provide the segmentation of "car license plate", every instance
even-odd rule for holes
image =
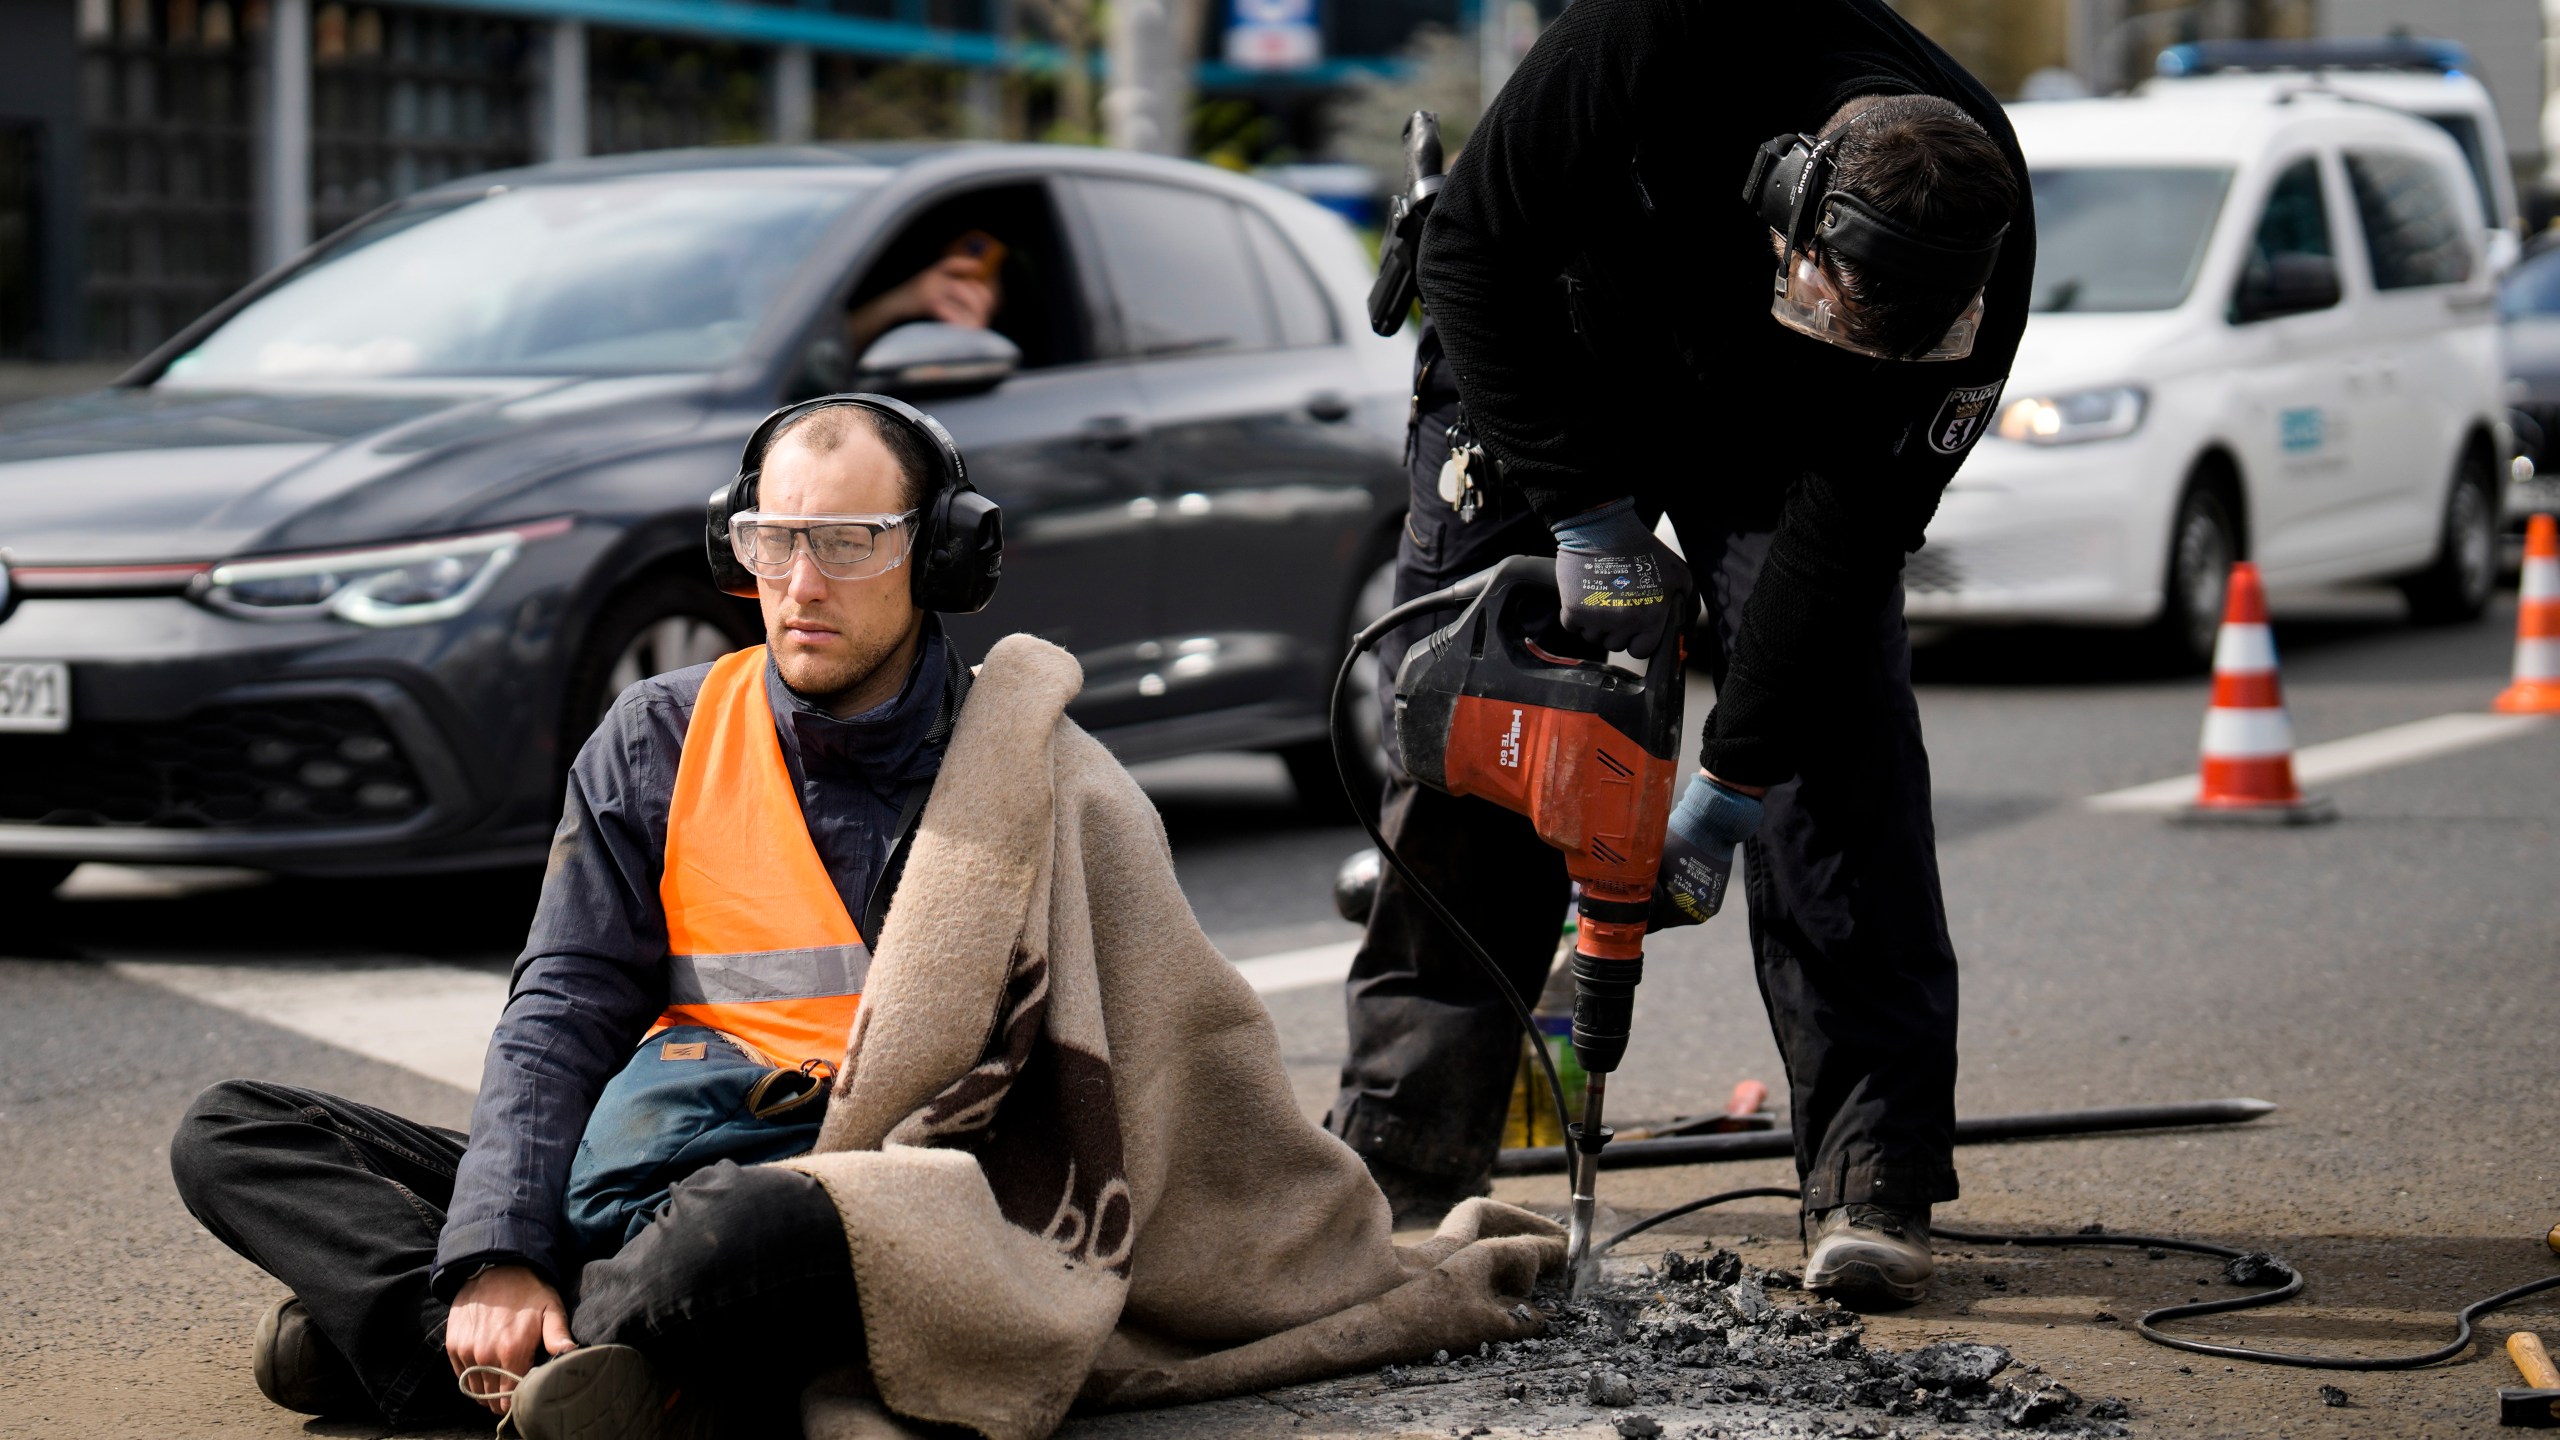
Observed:
[[[67,730],[70,718],[69,671],[64,662],[0,662],[0,731],[58,732]]]

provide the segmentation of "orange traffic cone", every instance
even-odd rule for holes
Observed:
[[[2282,698],[2264,591],[2254,563],[2242,561],[2231,568],[2226,615],[2215,646],[2213,697],[2202,730],[2199,796],[2179,817],[2191,821],[2245,821],[2302,824],[2335,819],[2335,808],[2325,799],[2301,794],[2292,767],[2293,733]]]
[[[2494,702],[2494,709],[2503,713],[2537,714],[2560,713],[2560,521],[2546,513],[2534,515],[2529,522],[2522,578],[2517,642],[2512,683]]]

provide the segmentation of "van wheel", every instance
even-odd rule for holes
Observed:
[[[2422,625],[2447,625],[2471,622],[2484,614],[2497,578],[2498,507],[2487,455],[2475,447],[2465,454],[2444,506],[2438,553],[2427,568],[2399,582],[2414,621]]]
[[[2210,665],[2226,603],[2231,565],[2239,558],[2238,531],[2230,503],[2218,487],[2201,480],[2191,483],[2181,499],[2170,534],[2162,609],[2147,632],[2148,647],[2160,660],[2182,674],[2201,670]]]
[[[592,625],[587,643],[571,672],[564,715],[564,757],[572,756],[627,687],[652,676],[705,663],[762,639],[754,606],[714,590],[708,583],[668,574],[645,579],[608,601]]]

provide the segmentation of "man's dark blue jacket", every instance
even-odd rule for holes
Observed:
[[[624,1064],[666,1002],[666,930],[659,892],[670,803],[681,747],[708,665],[646,679],[626,690],[575,760],[535,919],[490,1046],[431,1284],[447,1300],[484,1264],[524,1263],[560,1285],[576,1263],[565,1240],[563,1198],[574,1153],[602,1087]],[[768,660],[765,683],[783,749],[815,847],[851,914],[858,918],[896,840],[900,804],[910,787],[935,775],[949,738],[944,695],[967,683],[937,622],[932,620],[902,693],[868,712],[840,720],[791,692]]]

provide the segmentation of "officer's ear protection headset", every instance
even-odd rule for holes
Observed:
[[[1835,143],[1863,114],[1821,139],[1799,133],[1779,135],[1759,148],[1742,195],[1772,232],[1784,238],[1772,300],[1772,315],[1789,328],[1839,347],[1879,358],[1934,361],[1961,359],[1970,354],[1983,309],[1982,290],[1994,270],[2007,226],[1976,245],[1948,245],[1899,223],[1859,197],[1832,189]],[[1841,297],[1820,261],[1833,252],[1862,269],[1883,272],[1915,287],[1971,295],[1942,337],[1921,354],[1888,354],[1850,338]]]
[[[1000,579],[1003,547],[1000,507],[971,486],[959,448],[941,423],[902,401],[876,393],[842,393],[818,397],[776,409],[759,424],[746,442],[736,478],[709,497],[706,520],[706,552],[716,586],[727,593],[753,598],[759,593],[756,577],[736,558],[731,539],[731,519],[756,507],[762,465],[775,434],[795,420],[820,410],[842,407],[861,408],[918,434],[936,460],[936,473],[929,477],[928,496],[916,520],[907,565],[911,595],[918,608],[949,614],[976,613],[989,603]]]

